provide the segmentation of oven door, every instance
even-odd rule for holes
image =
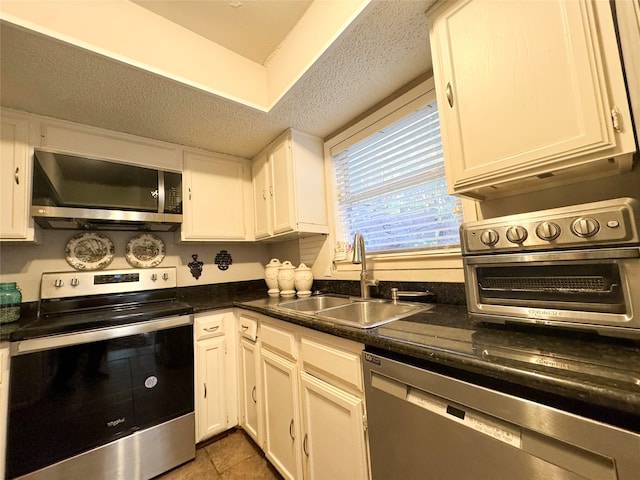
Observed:
[[[638,301],[630,287],[640,278],[640,252],[634,248],[584,251],[488,255],[464,258],[468,308],[470,313],[487,321],[503,323],[510,321],[518,321],[549,325],[622,327],[628,330],[611,330],[615,333],[635,335],[640,334],[640,321],[634,315],[634,308]]]
[[[103,445],[138,431],[193,412],[193,331],[191,314],[113,328],[109,328],[38,338],[12,343],[6,478],[21,476]]]

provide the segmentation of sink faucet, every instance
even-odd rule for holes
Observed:
[[[358,232],[355,232],[353,243],[354,245],[354,251],[352,263],[355,264],[361,264],[362,266],[360,277],[361,298],[366,299],[370,298],[369,286],[378,286],[378,280],[369,277],[369,272],[366,265],[366,255],[363,235]]]

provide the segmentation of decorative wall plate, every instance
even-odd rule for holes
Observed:
[[[165,245],[161,238],[153,234],[146,233],[142,233],[131,238],[126,245],[125,257],[129,264],[137,268],[148,268],[157,266],[161,263],[165,256]]]
[[[65,251],[65,259],[71,266],[77,270],[83,270],[87,271],[104,269],[111,263],[114,257],[114,246],[111,240],[103,234],[95,232],[84,232],[76,235],[68,240]]]

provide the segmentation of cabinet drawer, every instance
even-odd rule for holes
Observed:
[[[217,336],[224,334],[224,315],[214,315],[212,316],[196,317],[194,325],[194,335],[196,340],[200,340]]]
[[[346,386],[362,392],[363,386],[359,352],[357,353],[342,349],[337,349],[328,344],[303,336],[301,340],[301,354],[304,370],[330,383],[340,386]]]
[[[260,327],[261,331],[260,331],[262,346],[267,349],[295,360],[297,358],[295,332],[280,328],[268,323],[263,322]]]
[[[244,314],[240,314],[238,321],[238,331],[241,337],[243,337],[255,342],[257,338],[257,328],[258,322],[255,318],[248,316]]]

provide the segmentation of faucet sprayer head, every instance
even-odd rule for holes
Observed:
[[[353,257],[352,264],[361,264],[363,260],[364,252],[364,239],[362,235],[357,231],[354,236],[353,245],[354,250],[353,251]]]

